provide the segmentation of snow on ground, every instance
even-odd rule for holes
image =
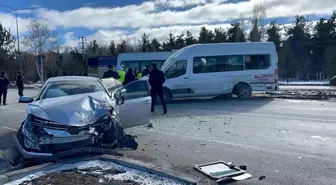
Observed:
[[[4,185],[19,185],[24,182],[40,177],[49,173],[56,172],[60,172],[66,170],[78,168],[76,169],[81,170],[92,169],[111,170],[113,169],[118,170],[125,171],[125,173],[113,174],[107,174],[102,177],[105,179],[100,179],[101,182],[111,179],[116,180],[132,180],[139,183],[143,185],[160,185],[164,184],[177,185],[182,185],[183,183],[178,182],[171,179],[166,178],[140,171],[132,169],[110,162],[96,160],[88,161],[69,164],[63,164],[59,167],[48,171],[43,171],[32,174],[17,180]],[[95,170],[93,170],[92,173],[95,173]],[[96,174],[99,174],[98,170]]]
[[[287,81],[281,81],[280,80],[279,85],[329,85],[329,81],[327,80],[324,80],[320,81],[291,81],[287,83]]]

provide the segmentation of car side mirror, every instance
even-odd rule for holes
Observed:
[[[121,90],[117,90],[114,94],[115,95],[113,95],[115,100],[116,100],[117,105],[122,105],[124,102],[124,97],[122,95]]]
[[[34,99],[30,97],[25,97],[23,96],[19,98],[19,103],[30,103],[34,101]]]

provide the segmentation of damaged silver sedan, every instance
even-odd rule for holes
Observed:
[[[27,158],[31,159],[38,158],[43,158],[50,159],[60,153],[75,149],[79,149],[87,147],[109,149],[126,147],[127,148],[136,149],[138,145],[132,136],[128,135],[124,132],[124,128],[133,127],[149,123],[149,118],[150,114],[149,109],[150,103],[149,88],[148,84],[142,84],[141,92],[131,92],[131,94],[142,94],[131,99],[124,99],[128,97],[127,90],[131,89],[134,91],[132,85],[119,88],[110,93],[100,79],[89,77],[56,77],[48,80],[44,85],[36,98],[21,97],[19,102],[24,103],[28,103],[27,114],[15,138],[16,142],[16,146],[23,158]]]

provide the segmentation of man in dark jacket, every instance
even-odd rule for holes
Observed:
[[[25,95],[23,95],[24,85],[24,79],[21,73],[22,72],[17,72],[16,85],[18,88],[18,95],[21,97]]]
[[[115,71],[113,67],[114,66],[109,65],[108,68],[109,70],[105,72],[104,73],[103,78],[113,78],[118,80],[120,77],[118,73],[118,72]]]
[[[123,85],[127,85],[127,84],[136,80],[136,78],[133,72],[132,68],[129,68],[127,74],[126,72],[125,79]]]
[[[154,112],[154,107],[156,100],[156,99],[158,95],[160,99],[163,106],[164,111],[163,114],[165,114],[167,113],[167,109],[163,95],[163,83],[164,83],[166,79],[163,72],[157,68],[157,66],[154,62],[152,65],[152,70],[149,75],[149,82],[151,86],[151,95],[152,101],[151,108],[151,112]]]
[[[7,92],[8,86],[10,83],[8,79],[5,74],[5,72],[1,72],[0,77],[0,106],[1,104],[1,98],[3,101],[3,105],[6,105]]]
[[[146,76],[150,74],[150,70],[148,66],[146,65],[147,66],[143,69],[142,74],[142,76]]]

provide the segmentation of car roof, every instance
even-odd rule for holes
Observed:
[[[98,81],[98,78],[94,77],[82,76],[63,76],[61,77],[53,77],[48,80],[50,82],[66,81]]]

